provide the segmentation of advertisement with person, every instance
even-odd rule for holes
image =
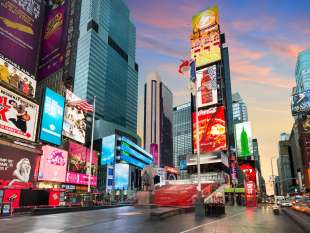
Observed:
[[[235,125],[235,138],[237,150],[237,156],[240,157],[244,157],[253,155],[252,138],[251,122],[244,122]]]
[[[36,73],[36,67],[39,44],[42,29],[44,10],[44,1],[40,0],[1,0],[0,7],[0,42],[0,54],[4,55],[34,76]]]
[[[39,110],[39,106],[36,104],[10,91],[0,86],[0,132],[6,134],[30,141],[35,141],[36,137],[37,123],[38,114]]]
[[[43,39],[41,51],[41,55],[38,75],[38,79],[41,80],[46,77],[63,67],[65,59],[65,55],[66,43],[68,28],[68,16],[67,18],[68,2],[71,0],[49,0],[48,4],[43,33]]]
[[[198,71],[196,73],[197,82],[199,91],[197,93],[197,100],[198,108],[199,108],[215,104],[219,103],[218,102],[218,95],[217,72],[217,68],[216,64],[206,68]]]
[[[35,97],[36,83],[35,79],[34,81],[34,76],[31,76],[27,73],[21,70],[18,65],[15,64],[0,54],[0,78],[1,82],[11,87],[15,90],[27,96],[31,97]]]
[[[310,90],[307,90],[303,92],[292,96],[291,99],[291,107],[292,115],[294,116],[300,113],[309,113],[310,111]]]
[[[85,112],[77,107],[76,105],[71,105],[72,102],[81,100],[81,99],[68,90],[66,90],[66,104],[64,117],[63,128],[62,134],[67,137],[83,144],[85,143],[86,125],[86,121]]]
[[[43,181],[64,182],[65,182],[66,176],[67,162],[68,156],[68,152],[51,146],[46,145],[42,147],[43,154],[41,157],[38,180]]]
[[[115,135],[112,135],[102,138],[102,147],[101,156],[101,160],[100,164],[103,165],[111,165],[114,163],[115,151]]]
[[[120,163],[116,163],[115,166],[115,182],[114,189],[117,190],[128,190],[129,180],[129,165],[127,164]]]
[[[42,114],[42,119],[40,135],[40,139],[44,141],[52,143],[56,145],[60,145],[61,144],[62,134],[63,118],[64,110],[64,98],[60,95],[52,90],[48,88],[46,88],[45,93],[44,104],[44,108]]]
[[[40,157],[31,152],[18,149],[2,145],[1,144],[0,151],[0,186],[7,186],[17,188],[26,188],[33,187],[33,182],[36,181],[38,173],[38,168]]]
[[[219,151],[227,149],[226,134],[226,127],[224,107],[223,106],[219,107],[215,107],[205,110],[199,110],[198,112],[199,134],[200,152],[205,153]],[[196,112],[193,112],[192,116],[193,122],[193,133],[194,153],[197,153],[197,148],[196,125]]]

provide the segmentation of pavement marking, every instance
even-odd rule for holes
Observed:
[[[179,233],[185,233],[190,232],[194,230],[198,229],[211,224],[222,221],[222,220],[226,220],[230,218],[233,218],[240,215],[244,213],[245,212],[241,212],[227,217],[225,217],[221,219],[217,220],[204,224],[197,226],[181,232]]]
[[[125,213],[127,212],[123,213],[118,213],[118,215],[126,216],[139,215],[144,214],[141,212],[131,212]]]
[[[29,231],[23,232],[26,233],[44,233],[42,232],[47,233],[59,233],[63,231],[63,229],[52,229],[44,228],[40,228],[38,229],[37,229]]]

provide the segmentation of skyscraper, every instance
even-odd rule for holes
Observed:
[[[124,127],[136,134],[137,122],[138,66],[135,60],[136,38],[136,29],[130,19],[129,8],[120,0],[90,0],[82,2],[82,6],[80,22],[80,34],[78,42],[77,56],[74,89],[74,93],[83,99],[93,100],[93,96],[97,96],[96,109],[96,119]]]
[[[248,121],[248,116],[247,107],[240,95],[239,93],[234,93],[232,96],[232,100],[233,116],[233,120],[234,124],[240,123]]]
[[[296,85],[297,93],[300,93],[306,90],[310,89],[310,49],[302,51],[298,55],[298,57],[296,65],[295,72]]]
[[[187,104],[180,105],[173,108],[173,153],[174,167],[179,168],[180,170],[180,175],[181,179],[187,177],[186,156],[192,154],[192,130],[191,107],[191,103],[185,103]]]
[[[144,147],[149,153],[150,151],[151,144],[157,144],[158,150],[158,155],[159,161],[154,161],[155,164],[159,164],[159,167],[169,166],[173,166],[173,137],[172,133],[173,121],[173,97],[172,93],[164,84],[157,73],[150,73],[147,78],[147,81],[145,85],[144,96]]]

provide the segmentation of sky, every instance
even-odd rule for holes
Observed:
[[[267,0],[253,1],[232,0],[228,1],[186,0],[124,0],[130,10],[131,18],[136,27],[136,59],[139,65],[138,130],[139,135],[143,136],[143,87],[148,73],[154,71],[158,72],[162,80],[174,94],[174,105],[178,105],[189,101],[188,79],[179,76],[177,69],[181,59],[190,58],[191,17],[198,12],[214,5],[219,7],[221,31],[225,33],[226,39],[226,44],[229,49],[232,92],[239,92],[247,105],[249,118],[252,123],[253,135],[258,139],[263,175],[267,183],[271,174],[271,158],[278,155],[278,140],[282,132],[290,133],[293,121],[290,110],[290,98],[291,90],[295,83],[294,75],[297,56],[300,51],[310,48],[310,1],[291,1],[287,0],[281,1],[271,1]],[[274,158],[274,170],[277,170],[276,162]]]

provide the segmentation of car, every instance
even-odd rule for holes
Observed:
[[[292,203],[288,201],[282,201],[280,204],[281,207],[292,207]]]

